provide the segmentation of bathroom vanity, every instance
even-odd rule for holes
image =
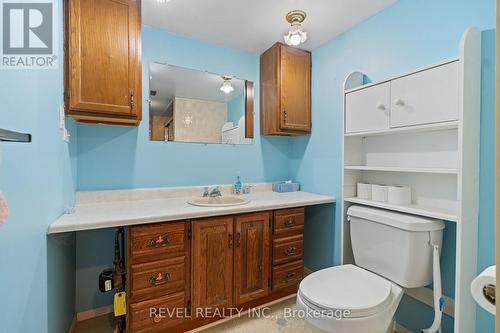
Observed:
[[[175,331],[183,331],[222,318],[209,318],[200,313],[201,309],[248,308],[271,301],[296,292],[298,284],[303,276],[303,248],[304,208],[295,208],[197,219],[136,226],[128,228],[128,328],[128,332],[154,332],[169,328],[168,332]],[[159,309],[185,309],[181,317],[170,318],[168,314],[161,314]],[[155,309],[153,317],[149,314],[151,307]]]
[[[127,332],[182,332],[214,322],[242,310],[259,306],[295,293],[303,275],[304,228],[306,221],[306,206],[334,203],[336,198],[305,192],[277,193],[270,190],[270,184],[257,184],[252,194],[240,196],[248,203],[242,205],[202,207],[187,203],[202,195],[203,187],[78,192],[75,213],[64,215],[49,227],[49,234],[55,233],[113,227],[128,226],[126,246],[127,252]],[[222,186],[223,197],[228,194],[230,186]],[[224,311],[223,315],[214,315],[214,311]],[[174,309],[176,314],[169,315]]]

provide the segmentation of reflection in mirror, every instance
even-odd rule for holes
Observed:
[[[253,83],[226,75],[221,75],[179,67],[167,64],[151,63],[149,67],[150,73],[150,94],[149,98],[150,112],[150,141],[168,141],[210,143],[237,144],[252,144],[253,132]]]

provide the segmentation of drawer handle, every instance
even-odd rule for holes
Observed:
[[[153,286],[158,286],[166,284],[170,279],[170,274],[168,273],[163,273],[159,272],[156,276],[153,276],[149,278],[149,283]]]
[[[295,219],[288,219],[290,220],[286,220],[284,223],[285,227],[289,227],[294,226],[296,222],[295,223]]]
[[[291,256],[295,255],[296,247],[292,246],[288,247],[285,251],[285,255],[287,256]]]
[[[291,272],[287,274],[286,275],[284,279],[287,283],[288,282],[293,278],[296,276],[296,272]]]
[[[158,314],[155,314],[154,318],[153,319],[154,323],[160,323],[162,319],[162,316]]]
[[[233,246],[233,236],[230,232],[228,235],[228,247],[231,249]]]
[[[171,243],[172,239],[171,238],[169,235],[159,235],[156,239],[152,239],[149,241],[148,246],[153,248],[162,247],[167,245]]]

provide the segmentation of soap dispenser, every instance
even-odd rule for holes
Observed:
[[[239,195],[242,193],[242,182],[241,182],[239,174],[238,173],[237,178],[233,186],[233,192],[234,194]]]

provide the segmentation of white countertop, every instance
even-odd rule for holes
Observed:
[[[84,191],[82,196],[77,194],[77,202],[74,214],[65,214],[49,226],[48,234],[78,231],[123,226],[197,218],[277,209],[334,203],[334,197],[305,192],[277,193],[266,189],[243,196],[251,200],[248,204],[238,206],[222,207],[199,207],[188,204],[187,200],[191,199],[194,195],[186,196],[187,191],[180,192],[185,196],[175,197],[168,197],[173,194],[157,198],[151,195],[146,195],[142,198],[136,194],[141,191],[128,190],[116,191],[120,193],[121,198],[107,198],[112,191],[88,192],[96,200],[89,200],[89,196]],[[122,195],[125,193],[135,193],[132,195]],[[199,187],[197,187],[196,193],[199,193]]]

